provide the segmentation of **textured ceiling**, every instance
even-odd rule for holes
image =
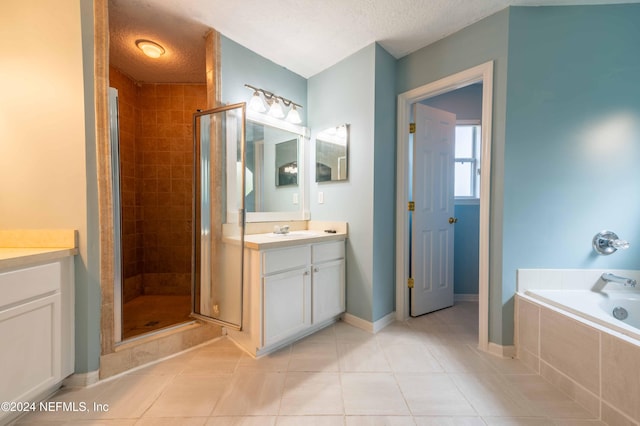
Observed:
[[[552,5],[595,4],[640,2],[639,0],[351,0],[109,0],[109,11],[111,39],[111,63],[138,81],[147,82],[204,82],[204,35],[209,28],[214,28],[227,37],[263,56],[307,78],[329,67],[375,41],[379,43],[397,59],[463,28],[510,5]],[[168,53],[156,60],[145,58],[133,43],[138,39],[150,39],[162,44]]]

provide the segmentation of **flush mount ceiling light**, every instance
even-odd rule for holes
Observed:
[[[297,125],[302,122],[300,115],[297,108],[302,108],[302,106],[288,99],[263,89],[257,88],[248,84],[244,86],[254,91],[248,106],[254,111],[263,113],[267,111],[265,104],[269,106],[268,114],[276,118],[281,119],[285,117],[285,108],[291,108],[286,115],[286,120]]]
[[[165,49],[161,46],[153,41],[147,40],[136,40],[136,46],[147,56],[153,58],[158,58],[165,53]]]

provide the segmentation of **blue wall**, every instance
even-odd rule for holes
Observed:
[[[349,237],[347,243],[347,291],[346,302],[347,312],[368,321],[373,321],[373,227],[374,155],[375,71],[376,46],[372,44],[308,79],[309,121],[313,141],[318,131],[344,123],[350,124],[348,180],[343,182],[330,182],[316,183],[314,178],[311,182],[311,216],[312,220],[345,221],[349,223]],[[324,203],[319,205],[317,193],[324,192]],[[311,164],[315,164],[315,146],[311,151]]]
[[[505,321],[502,342],[510,344],[513,332],[505,319],[512,317],[517,268],[640,268],[640,168],[637,163],[640,158],[640,58],[638,47],[640,39],[640,4],[602,6],[511,8],[510,15],[504,201],[504,242],[502,303]],[[629,250],[605,257],[595,255],[591,247],[591,237],[601,229],[611,229],[633,244]]]
[[[375,44],[375,85],[374,158],[373,245],[373,322],[395,311],[395,167],[397,105],[395,85],[396,60],[380,46]]]
[[[303,106],[299,112],[303,121],[302,125],[306,124],[307,110],[307,81],[304,77],[300,76],[221,35],[220,39],[221,61],[221,99],[224,104],[231,104],[241,102],[248,102],[252,94],[251,90],[245,87],[244,84],[249,84],[256,87],[264,89],[291,100]]]

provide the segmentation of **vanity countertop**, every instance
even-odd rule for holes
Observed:
[[[0,271],[6,270],[52,260],[74,255],[78,252],[76,248],[26,248],[0,247]]]
[[[11,269],[62,258],[78,254],[77,243],[77,233],[73,230],[0,230],[0,271]]]
[[[347,238],[347,232],[326,233],[322,231],[306,230],[292,231],[287,234],[276,234],[272,233],[254,234],[245,235],[245,247],[256,250],[261,250],[286,247],[290,246],[339,240],[343,240]]]

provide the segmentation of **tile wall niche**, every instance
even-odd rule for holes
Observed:
[[[556,309],[518,294],[516,298],[516,342],[518,358],[544,378],[558,387],[593,414],[609,425],[640,425],[640,406],[637,402],[640,397],[640,345],[626,336],[608,333],[599,328],[560,313]]]
[[[206,84],[139,84],[111,65],[110,70],[110,85],[119,91],[120,118],[121,189],[123,210],[122,244],[123,248],[124,303],[140,295],[190,295],[191,267],[193,161],[192,114],[198,109],[206,109],[207,101]]]

